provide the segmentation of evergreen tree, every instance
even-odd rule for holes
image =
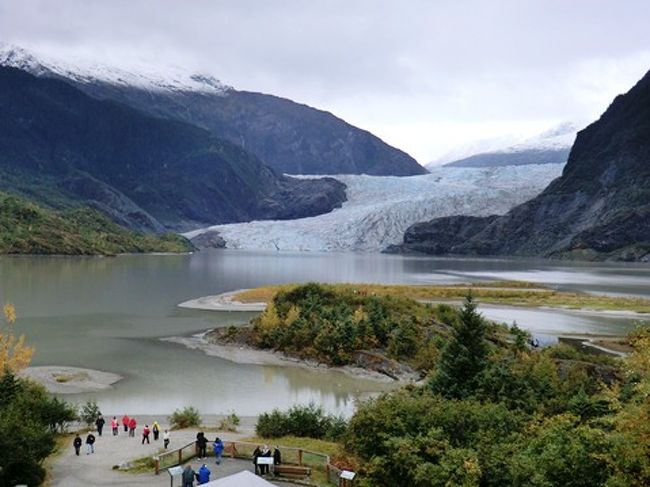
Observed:
[[[6,368],[3,375],[0,378],[0,408],[9,405],[17,393],[19,388],[19,384],[16,376],[12,373],[10,369]]]
[[[462,398],[471,394],[476,387],[478,377],[487,364],[488,347],[485,340],[486,332],[486,323],[482,316],[475,310],[477,306],[470,291],[466,297],[464,305],[460,313],[459,322],[454,325],[451,337],[444,348],[435,374],[431,381],[430,385],[433,391],[449,398]]]

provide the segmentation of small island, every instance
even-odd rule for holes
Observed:
[[[94,392],[109,389],[116,383],[124,378],[117,374],[85,368],[65,366],[31,366],[20,372],[20,376],[28,378],[44,386],[48,392],[58,394],[73,394],[87,392]]]
[[[418,382],[433,370],[442,350],[457,326],[463,319],[464,310],[448,303],[426,303],[407,297],[404,293],[406,286],[340,285],[309,283],[302,285],[291,285],[273,288],[273,295],[268,288],[244,291],[235,295],[239,299],[261,302],[268,301],[266,309],[246,326],[220,327],[196,336],[189,340],[176,339],[172,340],[234,361],[253,355],[255,362],[271,364],[294,363],[311,366],[338,367],[347,372],[378,376],[404,382]],[[516,326],[508,326],[481,318],[485,324],[485,341],[492,350],[535,347],[529,334]],[[466,297],[473,306],[474,292],[460,288]],[[530,286],[519,285],[526,290]]]

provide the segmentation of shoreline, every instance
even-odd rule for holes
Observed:
[[[256,302],[246,303],[232,299],[235,296],[250,289],[239,289],[233,291],[225,292],[220,294],[204,296],[179,303],[176,307],[207,311],[236,311],[261,312],[266,309],[267,303],[263,302]],[[479,307],[494,308],[526,309],[546,311],[560,311],[573,314],[599,316],[629,318],[650,319],[650,314],[627,310],[601,310],[590,308],[574,308],[557,306],[557,307],[544,305],[536,306],[517,305],[509,304],[486,303],[482,302]],[[416,300],[424,304],[462,304],[459,300]]]
[[[249,365],[292,367],[297,367],[312,371],[329,372],[338,372],[357,379],[370,380],[387,384],[404,385],[418,382],[404,377],[397,380],[379,372],[351,365],[341,366],[329,366],[325,364],[300,359],[288,356],[280,352],[256,349],[247,345],[228,345],[212,343],[204,337],[214,329],[209,330],[189,336],[176,336],[159,338],[163,341],[184,346],[189,349],[201,351],[207,355],[221,358],[238,364]]]

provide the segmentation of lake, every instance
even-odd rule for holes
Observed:
[[[37,349],[32,365],[63,365],[93,368],[117,373],[126,377],[112,391],[67,397],[80,402],[90,397],[97,399],[103,410],[112,414],[166,414],[179,407],[192,404],[203,413],[224,414],[232,410],[241,415],[254,415],[272,408],[313,401],[336,413],[351,414],[356,400],[390,387],[378,382],[353,378],[338,372],[237,364],[158,339],[162,337],[192,334],[215,326],[246,322],[255,314],[183,310],[175,305],[196,297],[268,284],[309,281],[407,283],[417,284],[452,283],[493,279],[521,279],[544,283],[565,290],[650,297],[650,265],[573,263],[525,259],[459,259],[347,253],[291,253],[214,250],[188,255],[147,255],[110,258],[90,257],[0,257],[0,303],[11,302],[18,308],[17,328]],[[559,311],[503,308],[490,306],[481,308],[486,316],[510,323],[514,320],[547,342],[562,334],[623,334],[634,322],[627,316],[607,316]]]

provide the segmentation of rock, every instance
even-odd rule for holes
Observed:
[[[416,381],[421,378],[421,374],[416,371],[409,366],[391,359],[380,353],[365,350],[354,352],[353,359],[355,365],[363,369],[373,371],[387,376],[395,380],[403,380]]]
[[[205,248],[226,248],[226,242],[220,235],[218,231],[210,230],[204,233],[200,234],[195,237],[190,239],[191,243],[196,247],[200,249]]]

